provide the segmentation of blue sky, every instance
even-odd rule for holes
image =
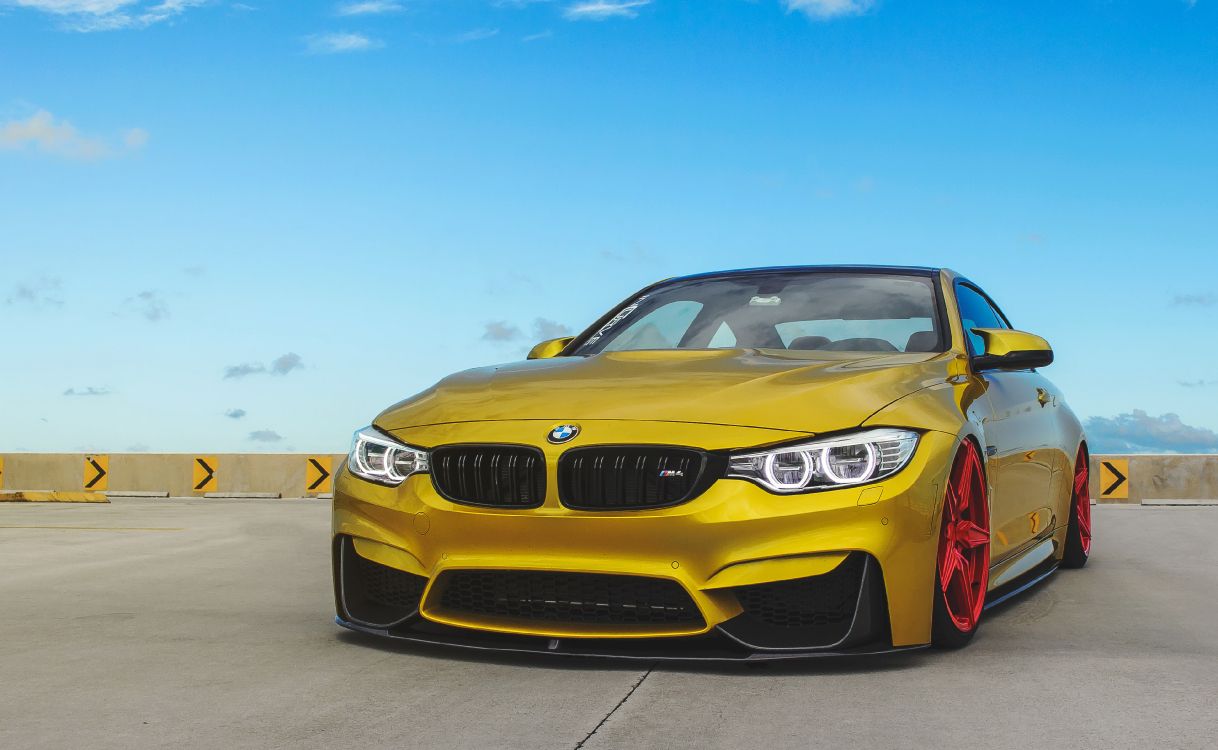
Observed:
[[[1048,373],[1104,438],[1147,449],[1218,450],[1218,360],[1213,325],[1218,306],[1218,3],[1203,0],[987,3],[838,0],[426,0],[331,2],[147,0],[0,0],[0,306],[6,362],[0,394],[0,450],[338,450],[383,407],[458,369],[519,358],[533,340],[557,327],[581,328],[638,287],[665,276],[730,267],[829,262],[908,263],[954,267],[990,290],[1017,326],[1049,337],[1059,357]]]

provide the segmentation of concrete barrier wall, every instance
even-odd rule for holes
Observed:
[[[1127,503],[1151,503],[1174,500],[1209,501],[1218,504],[1218,455],[1127,455],[1091,456],[1090,472],[1092,497],[1098,502]],[[1119,479],[1101,466],[1106,462],[1126,474],[1126,493],[1118,486],[1114,494],[1119,495],[1127,493],[1127,497],[1105,497],[1103,493]]]
[[[321,474],[309,461],[314,458],[331,474],[339,468],[346,457],[338,454],[187,454],[119,453],[106,455],[10,453],[0,455],[0,490],[79,491],[83,489],[103,490],[115,495],[124,492],[167,492],[170,496],[266,494],[284,497],[298,497],[329,493],[332,487],[332,476],[324,479],[311,492],[305,482],[316,483]],[[97,469],[86,461],[91,456],[107,469],[104,481],[90,488],[85,485],[98,474]],[[215,475],[199,490],[195,489],[196,484],[207,477],[207,468]],[[197,463],[200,458],[207,464],[206,468]]]
[[[340,454],[115,454],[98,457],[98,463],[106,466],[105,483],[92,488],[110,492],[167,493],[171,496],[267,494],[282,497],[302,497],[331,492],[332,477],[309,489],[321,476],[309,459],[315,459],[333,474],[346,458]],[[1132,503],[1166,500],[1218,501],[1218,455],[1107,455],[1091,457],[1091,491],[1097,502]],[[0,455],[0,490],[59,491],[80,491],[97,473],[84,454],[54,454],[12,453]],[[1116,475],[1101,466],[1106,462],[1123,473],[1126,486],[1105,497],[1105,492],[1116,480]],[[207,473],[197,462],[202,458],[215,475],[200,491],[195,489],[197,481]]]

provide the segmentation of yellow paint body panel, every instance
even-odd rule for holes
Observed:
[[[974,330],[985,341],[985,352],[990,355],[1003,356],[1016,352],[1041,351],[1050,351],[1051,347],[1044,338],[1027,332],[1004,329],[979,328]]]
[[[830,573],[848,558],[848,552],[835,552],[809,555],[796,555],[791,557],[739,562],[728,566],[714,575],[702,586],[704,590],[725,588],[796,579]]]
[[[927,644],[931,634],[940,523],[947,475],[963,439],[981,446],[991,498],[993,528],[1011,536],[993,545],[991,587],[1004,572],[1020,569],[1033,545],[1060,557],[1070,499],[1070,468],[1083,437],[1080,423],[1038,373],[973,373],[954,295],[955,274],[946,270],[936,275],[947,320],[948,350],[937,354],[736,349],[624,351],[585,357],[553,357],[555,343],[534,352],[537,359],[459,373],[383,412],[373,424],[409,445],[424,449],[456,443],[498,443],[538,447],[545,456],[547,496],[540,508],[487,508],[453,503],[438,494],[429,475],[414,475],[397,488],[371,484],[340,468],[334,477],[333,534],[354,537],[356,554],[429,579],[419,607],[423,619],[464,628],[558,638],[669,637],[707,632],[743,611],[730,587],[782,581],[830,572],[851,552],[865,552],[879,564],[893,647]],[[693,500],[674,507],[627,511],[575,511],[558,502],[558,458],[568,449],[597,445],[669,445],[711,450],[753,449],[840,431],[873,427],[911,428],[923,434],[908,466],[878,483],[793,495],[777,495],[742,479],[718,479]],[[675,581],[692,597],[706,625],[594,626],[485,617],[446,611],[431,589],[445,571],[462,570],[535,570],[644,576]],[[571,423],[581,427],[577,438],[559,447],[545,441],[551,427]],[[1036,387],[1054,395],[1048,404],[1035,404]],[[995,335],[1015,347],[1036,343]]]

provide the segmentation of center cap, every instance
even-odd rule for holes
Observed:
[[[576,437],[580,432],[580,427],[576,424],[564,424],[553,427],[547,437],[548,442],[555,444],[559,444],[568,442]]]

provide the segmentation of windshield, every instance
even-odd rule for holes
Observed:
[[[678,281],[653,289],[627,304],[580,345],[574,354],[589,355],[607,351],[734,348],[880,352],[942,352],[933,280],[928,277],[871,273],[773,272]]]

